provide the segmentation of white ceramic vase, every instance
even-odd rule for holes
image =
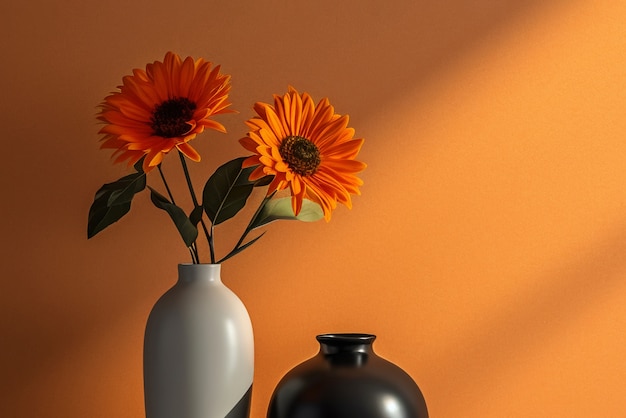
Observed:
[[[254,362],[253,333],[249,315],[241,300],[221,282],[221,266],[216,264],[180,264],[178,268],[178,282],[155,303],[147,322],[144,343],[144,386],[146,418],[248,418],[249,414]]]

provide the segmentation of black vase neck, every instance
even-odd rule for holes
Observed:
[[[373,353],[372,345],[377,336],[371,334],[349,333],[340,333],[338,334],[326,334],[318,335],[316,338],[320,345],[321,352],[326,355],[331,355],[343,353],[364,353],[368,354]]]

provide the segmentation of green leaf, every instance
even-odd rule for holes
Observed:
[[[241,157],[230,161],[219,167],[206,183],[203,192],[203,207],[213,225],[219,224],[235,216],[245,205],[247,200],[253,189],[255,182],[249,180],[249,176],[255,167],[242,168],[242,164],[246,157]]]
[[[88,214],[88,238],[92,237],[110,225],[116,222],[129,212],[131,206],[131,202],[134,196],[145,189],[146,185],[146,174],[142,171],[122,177],[114,182],[103,185],[96,193]]]
[[[190,221],[193,225],[197,225],[201,221],[203,213],[203,207],[201,206],[196,206],[192,211],[189,216]]]
[[[259,179],[254,182],[254,187],[260,187],[265,186],[270,184],[274,178],[274,176],[272,175],[267,175]]]
[[[145,159],[145,154],[141,159],[134,164],[134,166],[133,166],[138,173],[144,173],[143,167],[143,163]]]
[[[217,262],[218,263],[222,263],[233,256],[241,252],[253,244],[262,237],[265,233],[264,231],[262,234],[249,241],[245,244],[234,249],[227,255]]]
[[[310,200],[304,199],[300,213],[296,216],[292,208],[291,197],[285,197],[283,198],[271,199],[267,201],[259,213],[250,224],[249,229],[251,230],[277,220],[297,220],[305,222],[314,222],[324,218],[323,209],[317,204]]]
[[[151,193],[151,200],[157,208],[164,210],[169,214],[180,234],[187,247],[190,247],[196,240],[198,233],[197,229],[187,216],[183,210],[169,201],[166,197],[162,195],[152,188],[150,187]]]

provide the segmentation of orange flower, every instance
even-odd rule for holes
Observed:
[[[229,108],[228,95],[230,88],[230,76],[219,74],[220,66],[212,68],[212,63],[199,59],[195,61],[189,56],[184,61],[177,55],[168,51],[163,62],[157,61],[146,65],[146,70],[135,69],[132,75],[125,76],[119,90],[105,98],[98,117],[105,125],[99,132],[104,135],[101,148],[115,149],[115,162],[127,161],[132,166],[144,156],[143,169],[147,172],[160,164],[165,154],[176,148],[193,161],[200,161],[200,154],[188,143],[206,128],[226,132],[223,125],[211,119],[213,115],[232,112]]]
[[[288,93],[283,96],[274,95],[274,106],[263,103],[256,103],[254,109],[259,116],[249,119],[246,123],[251,130],[240,142],[245,149],[255,153],[244,162],[244,166],[258,166],[251,174],[250,179],[254,180],[271,174],[275,177],[269,186],[268,194],[289,187],[292,197],[292,207],[296,215],[301,211],[303,199],[309,199],[317,203],[322,207],[325,219],[330,220],[332,210],[336,208],[338,202],[352,208],[350,194],[360,194],[359,189],[363,182],[355,175],[367,167],[364,163],[355,160],[364,140],[354,138],[354,129],[347,127],[349,118],[334,113],[334,109],[325,97],[316,106],[308,93],[300,95],[294,88],[289,87]]]

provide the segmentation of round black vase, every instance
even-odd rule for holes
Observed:
[[[273,393],[268,410],[267,418],[428,418],[428,413],[424,398],[417,385],[409,375],[396,365],[376,355],[371,345],[377,336],[369,334],[325,334],[316,336],[321,348],[317,355],[295,367],[282,378]]]

